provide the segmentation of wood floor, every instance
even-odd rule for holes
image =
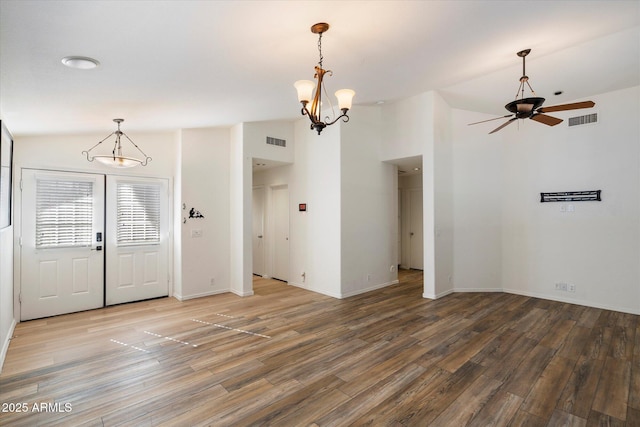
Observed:
[[[281,426],[409,425],[414,426],[640,426],[640,327],[639,316],[501,293],[460,293],[434,301],[422,299],[422,275],[418,272],[403,272],[400,284],[340,301],[270,280],[257,279],[254,284],[255,296],[242,298],[228,294],[181,302],[169,298],[20,323],[16,328],[0,378],[0,425],[175,426],[207,425],[224,426],[274,425]]]

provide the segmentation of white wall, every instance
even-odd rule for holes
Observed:
[[[502,211],[503,189],[505,183],[503,150],[504,144],[498,135],[486,135],[492,128],[489,123],[489,129],[478,126],[467,126],[468,123],[488,118],[477,114],[460,110],[452,110],[453,127],[453,172],[454,204],[453,225],[454,230],[453,249],[454,254],[453,281],[454,288],[461,291],[502,290],[502,230],[503,224]]]
[[[453,150],[451,124],[451,109],[438,93],[433,93],[434,108],[433,133],[434,205],[434,221],[435,257],[435,295],[442,296],[453,292],[453,234],[454,230],[453,221],[454,214],[453,197]]]
[[[229,158],[230,168],[230,190],[229,197],[230,219],[229,223],[230,227],[230,291],[240,296],[248,296],[253,294],[251,269],[252,265],[251,236],[252,219],[251,214],[251,202],[252,198],[251,187],[251,157],[246,154],[244,148],[243,125],[239,124],[231,128],[230,137],[230,154]],[[222,199],[220,203],[226,203]]]
[[[177,298],[186,299],[230,291],[230,258],[229,254],[230,240],[229,226],[230,218],[229,199],[230,181],[229,159],[230,153],[230,130],[223,128],[215,129],[190,129],[181,131],[181,194],[180,205],[185,207],[179,211],[179,226],[181,230],[181,245],[182,261],[181,292],[176,294]],[[190,208],[196,208],[205,218],[189,218]]]
[[[499,288],[509,292],[640,314],[640,180],[640,132],[637,119],[640,115],[640,88],[634,88],[590,97],[596,104],[595,109],[553,114],[565,118],[595,112],[599,113],[599,124],[568,128],[566,121],[553,128],[530,121],[507,127],[497,134],[486,136],[487,129],[465,128],[463,124],[483,118],[472,113],[455,111],[454,118],[455,257],[455,289]],[[602,190],[603,202],[572,202],[575,212],[561,212],[561,207],[570,203],[540,203],[540,192],[591,190]],[[555,291],[557,281],[576,285],[576,293]]]
[[[340,251],[341,239],[341,190],[340,123],[327,128],[319,135],[309,129],[309,122],[306,118],[295,122],[295,161],[291,168],[289,192],[291,204],[295,207],[300,203],[307,203],[307,212],[292,211],[290,218],[290,284],[339,298],[341,294],[341,255]],[[304,281],[301,273],[305,273]]]
[[[5,357],[16,322],[14,314],[13,269],[13,225],[0,230],[0,370],[2,367]]]
[[[177,163],[174,155],[179,139],[178,132],[135,133],[124,130],[128,136],[152,159],[147,166],[120,170],[113,169],[96,161],[89,162],[82,153],[107,136],[108,132],[104,134],[29,136],[14,136],[14,145],[14,283],[17,287],[20,283],[20,255],[18,241],[20,237],[21,195],[19,188],[20,175],[22,168],[31,168],[93,173],[101,173],[107,175],[144,176],[170,179],[171,185],[177,169]],[[176,238],[174,233],[169,256],[170,292],[173,292],[173,268],[174,264],[173,257]],[[91,152],[97,154],[110,154],[113,147],[113,138],[109,138],[110,144],[106,142]],[[20,318],[18,297],[19,293],[17,288],[14,294],[14,313],[16,318]],[[124,155],[132,153],[128,142],[122,141]],[[173,203],[172,197],[169,203]]]
[[[397,218],[398,214],[397,191],[398,186],[396,166],[380,161],[379,150],[381,141],[380,130],[380,109],[376,107],[367,107],[361,106],[350,113],[351,118],[349,122],[341,127],[340,156],[341,178],[340,182],[341,248],[341,296],[344,297],[387,286],[397,281],[396,261],[398,252],[397,239]]]
[[[243,138],[245,151],[247,155],[253,158],[276,161],[286,163],[291,163],[294,159],[294,150],[295,146],[294,135],[294,127],[293,122],[287,121],[275,121],[269,122],[263,121],[261,122],[247,122],[243,123]],[[275,146],[266,143],[266,136],[286,140],[286,147]]]

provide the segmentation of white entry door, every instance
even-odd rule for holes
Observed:
[[[409,268],[422,270],[424,263],[423,224],[423,196],[422,189],[411,189],[409,192],[409,239],[410,245],[409,264]]]
[[[288,281],[289,271],[289,198],[288,187],[284,186],[274,187],[272,192],[274,233],[274,266],[273,277],[284,281]]]
[[[104,255],[102,239],[104,220],[104,175],[41,171],[22,168],[21,245],[20,269],[21,281],[21,321],[102,307],[104,303]]]
[[[252,237],[253,259],[253,274],[261,276],[264,276],[264,261],[265,257],[264,236],[264,187],[253,187],[252,210],[253,214],[252,223]]]
[[[159,297],[167,296],[169,291],[168,262],[169,231],[168,204],[168,181],[163,179],[107,176],[107,205],[106,278],[106,305],[110,305]]]

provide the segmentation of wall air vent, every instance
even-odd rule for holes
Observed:
[[[267,136],[266,138],[266,142],[267,144],[281,147],[286,147],[286,140]]]
[[[598,113],[594,113],[590,114],[574,117],[568,119],[568,126],[570,127],[588,124],[594,124],[598,122]]]

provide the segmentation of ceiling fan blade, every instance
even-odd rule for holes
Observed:
[[[542,113],[551,112],[571,110],[577,109],[590,108],[596,105],[593,101],[584,101],[582,102],[572,103],[545,107],[539,108],[537,111]]]
[[[487,122],[495,120],[503,119],[504,118],[508,118],[512,116],[512,114],[508,114],[508,115],[503,116],[490,119],[477,122],[467,124],[469,125],[473,125]]]
[[[492,134],[500,130],[516,120],[518,119],[515,117],[511,119],[504,123],[500,126],[489,133],[490,134]]]
[[[551,116],[550,116],[543,114],[535,114],[529,118],[533,119],[532,120],[545,124],[549,126],[554,126],[562,122],[564,120]]]

